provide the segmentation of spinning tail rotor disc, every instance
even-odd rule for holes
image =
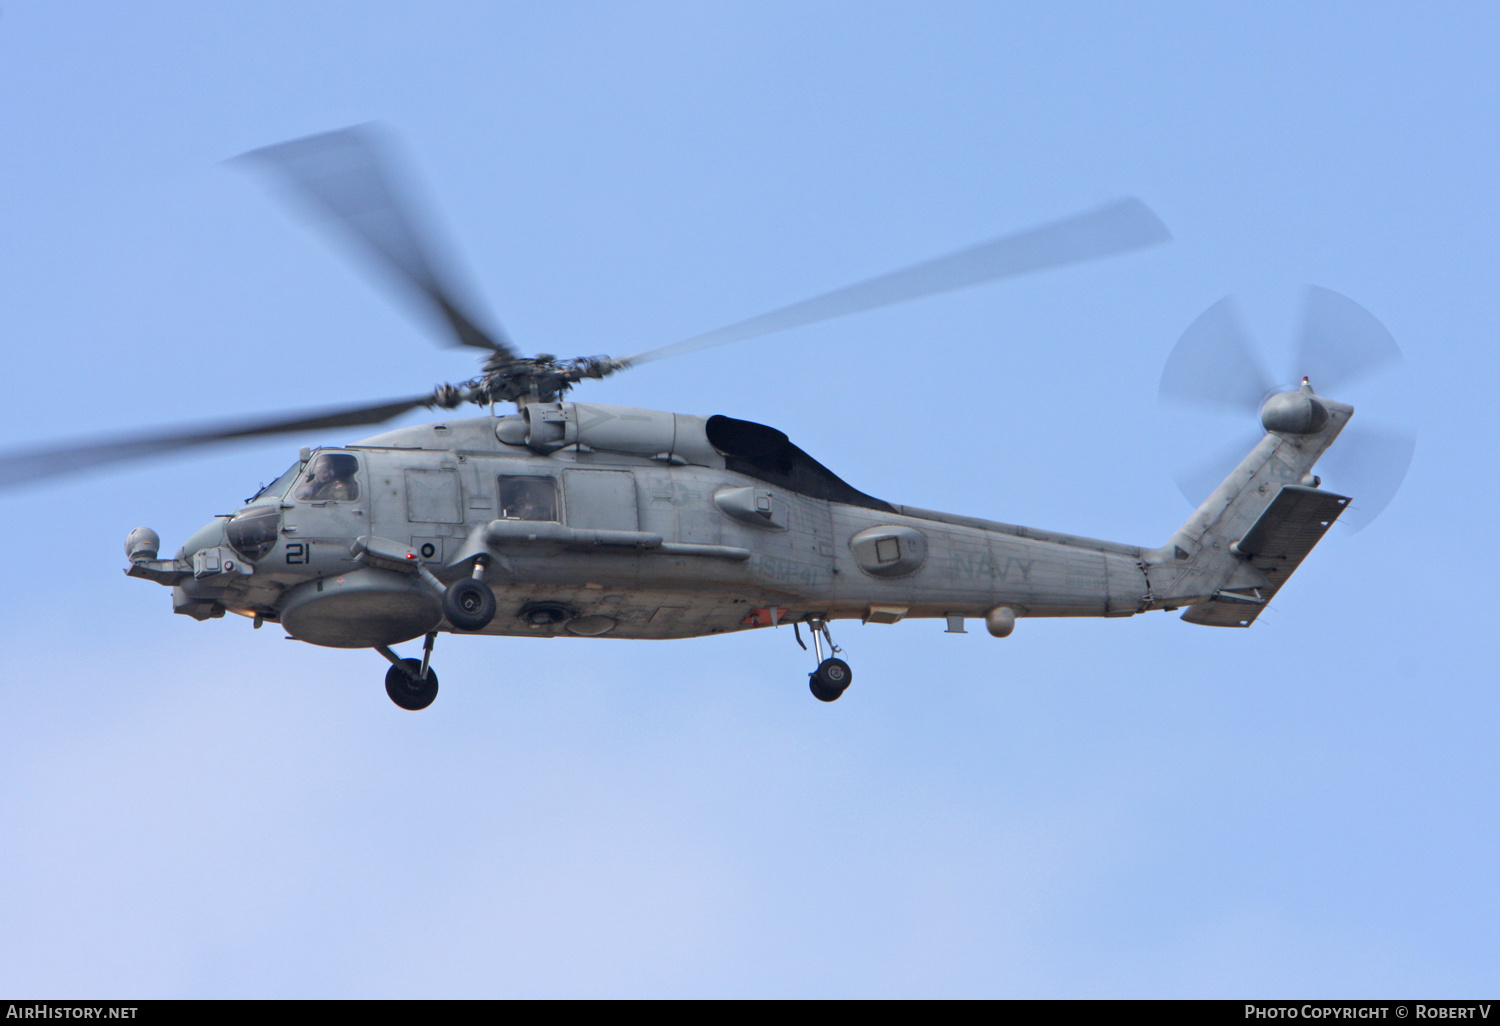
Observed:
[[[1306,376],[1321,394],[1347,401],[1346,389],[1398,371],[1404,357],[1390,333],[1373,315],[1351,299],[1325,288],[1306,286],[1293,365],[1280,381],[1271,375],[1245,328],[1233,296],[1215,303],[1188,327],[1170,354],[1161,377],[1157,401],[1176,429],[1184,426],[1184,412],[1231,414],[1253,423],[1267,397]],[[1350,509],[1338,520],[1357,531],[1372,522],[1396,495],[1415,452],[1416,432],[1404,427],[1378,423],[1367,426],[1358,415],[1320,462],[1319,469],[1334,489],[1354,497]],[[1183,493],[1195,506],[1211,492],[1262,436],[1258,424],[1230,447],[1173,475]]]

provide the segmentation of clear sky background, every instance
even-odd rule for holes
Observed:
[[[578,391],[578,398],[770,422],[858,488],[890,500],[1140,544],[1161,544],[1190,512],[1170,477],[1176,464],[1232,438],[1160,416],[1155,385],[1174,340],[1210,303],[1236,292],[1269,353],[1286,353],[1304,281],[1346,293],[1383,320],[1408,355],[1404,373],[1349,395],[1362,419],[1406,422],[1422,436],[1404,491],[1369,529],[1333,531],[1250,631],[1195,628],[1166,613],[1113,621],[1022,621],[1011,638],[944,634],[940,622],[835,626],[856,682],[833,706],[807,694],[810,661],[785,630],[671,643],[441,637],[439,701],[419,715],[392,706],[378,654],[314,649],[235,617],[204,623],[171,614],[167,591],[123,576],[125,533],[150,524],[167,549],[285,469],[300,444],[350,442],[365,431],[270,441],[0,494],[9,581],[0,600],[8,663],[0,688],[0,993],[18,996],[1003,996],[1478,995],[1500,984],[1495,603],[1497,232],[1497,8],[1480,4],[913,4],[5,3],[0,15],[0,431],[6,448],[221,416],[402,396],[475,373],[472,354],[435,347],[423,327],[226,157],[296,136],[379,118],[402,135],[427,196],[504,326],[527,351],[630,353],[1126,194],[1143,197],[1175,232],[1174,244],[651,365]]]

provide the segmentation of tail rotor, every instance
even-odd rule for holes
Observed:
[[[1157,404],[1175,432],[1193,431],[1196,437],[1225,437],[1222,423],[1206,430],[1202,414],[1234,415],[1241,423],[1257,416],[1268,398],[1306,377],[1319,392],[1347,402],[1356,386],[1375,382],[1399,371],[1404,357],[1390,332],[1369,311],[1340,293],[1310,285],[1304,293],[1293,367],[1278,383],[1250,337],[1233,296],[1223,298],[1198,317],[1181,336],[1163,368]],[[1400,425],[1355,420],[1317,468],[1333,489],[1353,496],[1353,503],[1339,521],[1357,531],[1372,522],[1396,496],[1415,452],[1416,431]],[[1210,457],[1173,474],[1188,501],[1199,504],[1261,435],[1257,421],[1255,430],[1228,431],[1235,440]]]

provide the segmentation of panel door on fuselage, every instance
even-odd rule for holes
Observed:
[[[583,529],[635,531],[639,529],[638,508],[634,473],[628,469],[565,469],[563,475],[565,513],[568,526]]]
[[[404,474],[407,519],[412,525],[435,524],[461,524],[463,520],[462,497],[458,471],[454,468],[408,469]]]
[[[406,511],[411,546],[425,563],[442,563],[450,554],[445,551],[453,542],[449,539],[455,535],[461,537],[464,520],[463,490],[458,469],[449,465],[433,468],[407,468],[403,475]]]

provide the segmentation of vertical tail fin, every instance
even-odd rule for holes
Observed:
[[[1182,619],[1204,625],[1248,627],[1346,506],[1349,498],[1320,491],[1310,470],[1352,417],[1353,407],[1316,396],[1305,383],[1302,391],[1281,394],[1297,398],[1277,406],[1278,395],[1268,402],[1262,417],[1269,432],[1163,547],[1144,554],[1143,563],[1151,589],[1150,608],[1188,607]],[[1317,431],[1297,430],[1317,424]]]

